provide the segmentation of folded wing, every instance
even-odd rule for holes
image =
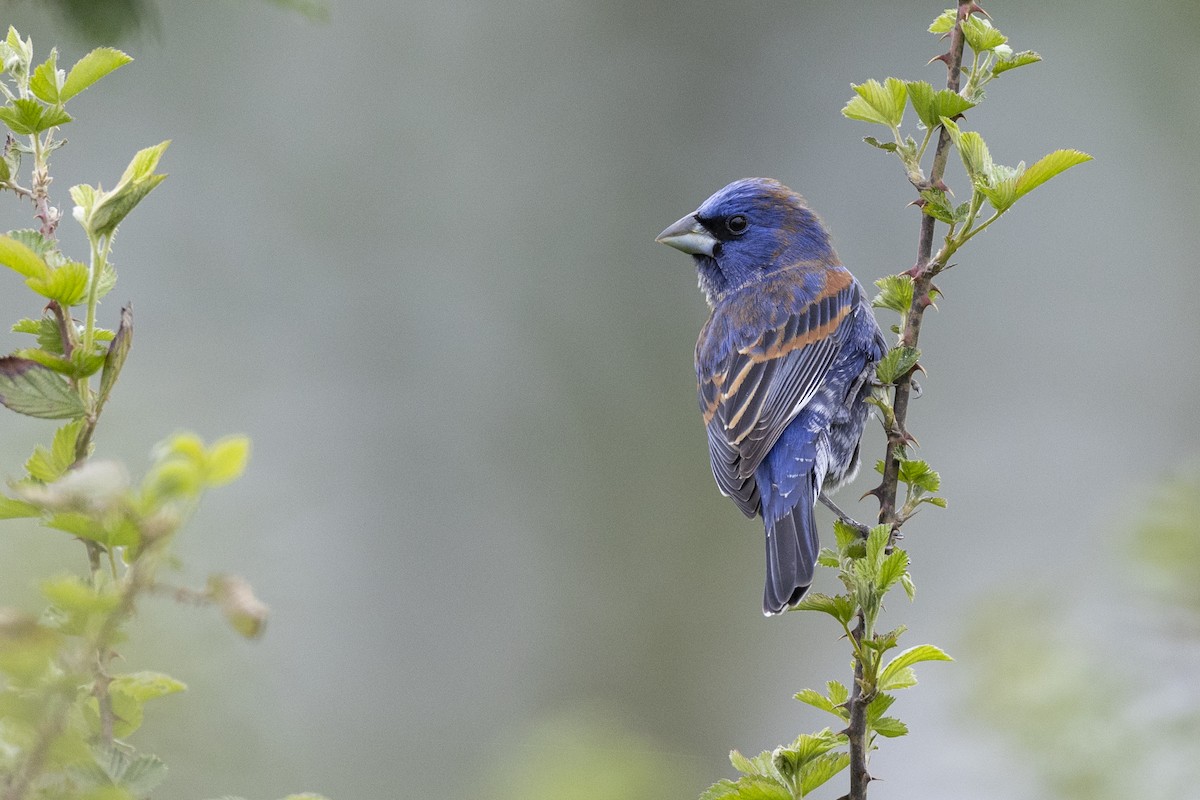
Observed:
[[[697,353],[700,405],[706,423],[713,474],[721,491],[732,498],[747,517],[759,511],[760,495],[753,474],[785,429],[812,398],[826,376],[845,340],[845,321],[859,301],[860,289],[847,272],[838,268],[828,270],[824,288],[809,300],[796,299],[781,323],[766,328],[755,340],[730,351],[726,357],[713,361]],[[718,313],[739,313],[735,309],[718,309]],[[778,319],[778,309],[773,309],[773,316]]]

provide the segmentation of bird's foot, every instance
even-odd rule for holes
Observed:
[[[869,535],[870,527],[858,522],[844,512],[831,500],[822,492],[818,498],[820,502],[832,511],[839,519],[842,523],[851,527],[864,539]]]

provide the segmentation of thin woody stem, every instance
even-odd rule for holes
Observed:
[[[879,523],[891,525],[893,542],[902,520],[898,517],[896,504],[899,479],[899,461],[903,448],[910,440],[906,426],[907,412],[912,393],[912,378],[915,367],[897,381],[894,392],[882,482],[876,491],[880,502]],[[849,740],[850,760],[850,789],[847,800],[866,800],[868,786],[872,779],[868,770],[869,736],[866,712],[872,697],[864,693],[865,664],[861,658],[856,658],[848,707],[850,720],[846,732]],[[907,347],[917,347],[925,310],[932,304],[931,291],[933,279],[941,265],[932,264],[935,222],[933,217],[922,214],[920,225],[916,262],[909,272],[914,282],[913,301],[904,321],[900,344]],[[960,90],[961,68],[965,41],[961,22],[977,8],[972,0],[958,0],[958,20],[951,33],[949,51],[939,59],[947,63],[947,88],[955,92]],[[949,157],[951,138],[943,126],[939,134],[927,186],[936,186],[941,183]],[[861,652],[862,639],[870,636],[861,608],[852,634],[857,652]]]
[[[896,504],[900,450],[904,445],[907,434],[906,421],[908,407],[912,392],[912,370],[897,381],[892,405],[898,437],[889,436],[882,483],[879,488],[880,511],[879,522],[893,525],[897,523]],[[936,219],[923,213],[921,218],[916,262],[909,272],[914,281],[913,300],[901,334],[901,346],[917,347],[924,312],[932,302],[930,291],[935,272],[930,269]],[[970,0],[960,0],[958,7],[959,22],[952,31],[950,49],[946,56],[948,74],[947,88],[957,92],[960,88],[962,56],[965,42],[961,29],[961,22],[971,11],[973,4]],[[939,183],[944,175],[951,148],[951,139],[944,126],[940,131],[929,179],[930,186]]]

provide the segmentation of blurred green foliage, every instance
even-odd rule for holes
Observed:
[[[1200,633],[1200,463],[1187,467],[1155,489],[1152,495],[1143,505],[1142,512],[1135,522],[1131,549],[1139,586],[1152,593],[1164,609],[1174,609],[1191,621],[1193,633]]]
[[[976,665],[967,702],[971,715],[1003,734],[1021,754],[1021,760],[1044,789],[1044,796],[1069,800],[1118,800],[1131,797],[1190,797],[1200,781],[1200,704],[1192,668],[1179,673],[1168,665],[1192,661],[1200,643],[1200,471],[1194,465],[1158,485],[1140,505],[1126,538],[1135,567],[1125,585],[1111,587],[1124,601],[1111,612],[1108,624],[1088,625],[1084,608],[1048,588],[995,601],[971,617],[965,645]]]
[[[480,794],[492,800],[653,800],[686,796],[688,787],[688,771],[681,766],[677,755],[663,751],[660,745],[648,737],[630,730],[612,715],[596,710],[583,709],[572,713],[561,713],[536,722],[525,732],[512,738],[505,746],[499,766],[488,776]]]
[[[162,14],[170,14],[170,6],[182,0],[37,0],[42,4],[53,9],[70,32],[85,43],[109,44],[158,31]],[[313,20],[328,20],[330,9],[328,0],[258,0],[301,14]]]
[[[91,250],[87,262],[68,259],[57,236],[62,213],[50,203],[51,157],[66,141],[56,134],[73,119],[65,104],[132,59],[121,51],[101,46],[61,70],[55,48],[39,64],[31,41],[10,26],[1,46],[0,119],[9,130],[0,160],[0,188],[29,206],[40,227],[0,235],[0,263],[25,279],[42,317],[18,320],[12,331],[35,337],[35,343],[0,359],[0,404],[29,418],[69,420],[55,431],[49,446],[36,445],[21,478],[10,478],[0,501],[0,520],[28,519],[85,547],[73,563],[89,565],[85,575],[61,571],[42,579],[26,567],[25,579],[38,582],[46,605],[40,614],[0,606],[0,798],[15,800],[143,800],[166,778],[166,765],[157,756],[137,751],[128,739],[142,727],[146,703],[187,689],[184,683],[156,670],[119,671],[139,602],[152,593],[172,595],[181,603],[216,606],[235,630],[250,639],[261,634],[267,610],[241,578],[214,574],[203,591],[167,585],[161,575],[179,564],[173,542],[206,491],[241,478],[249,455],[249,439],[230,436],[209,445],[192,433],[177,433],[160,444],[144,477],[135,482],[120,461],[91,459],[95,430],[129,354],[134,330],[130,305],[121,309],[116,331],[97,326],[98,303],[116,284],[116,271],[109,257],[118,226],[166,177],[155,171],[167,143],[138,151],[112,190],[80,183],[70,188],[74,213]]]

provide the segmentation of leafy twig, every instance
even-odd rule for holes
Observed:
[[[894,428],[889,433],[882,482],[876,490],[880,502],[879,521],[897,527],[896,502],[899,480],[899,460],[905,446],[907,413],[912,391],[912,379],[916,365],[896,380],[892,406]],[[916,263],[907,273],[914,279],[911,306],[905,315],[900,341],[902,347],[917,348],[924,312],[933,302],[931,292],[936,271],[929,269],[933,245],[936,220],[933,216],[921,214]],[[962,22],[976,6],[971,0],[958,0],[958,20],[950,34],[950,49],[937,59],[945,62],[948,74],[946,87],[955,93],[960,89],[961,67],[965,41],[962,30]],[[951,149],[951,137],[946,127],[941,126],[929,179],[925,188],[935,188],[942,181]]]

